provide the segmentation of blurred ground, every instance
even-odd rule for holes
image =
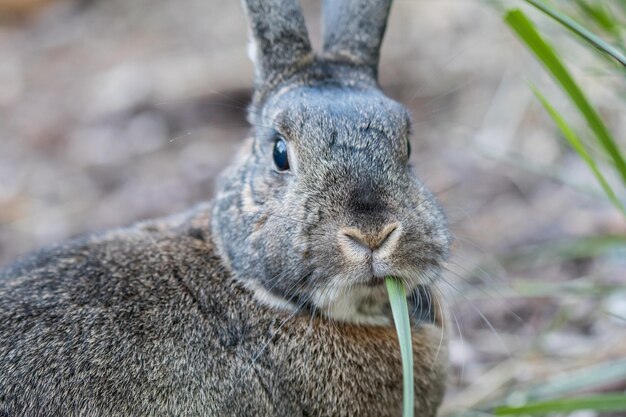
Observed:
[[[598,194],[594,181],[578,158],[562,144],[530,93],[525,80],[543,80],[543,74],[502,23],[499,12],[479,1],[397,1],[394,5],[382,56],[381,83],[390,95],[409,106],[414,116],[413,158],[417,171],[439,198],[449,215],[456,241],[447,279],[453,284],[445,290],[454,309],[451,354],[453,365],[449,394],[443,415],[480,404],[491,396],[500,398],[521,384],[604,361],[626,357],[626,294],[626,253],[607,244],[598,253],[572,256],[570,244],[581,237],[626,234],[626,222]],[[216,174],[223,168],[246,133],[245,107],[250,95],[252,68],[246,56],[246,27],[237,1],[198,0],[0,1],[0,266],[37,247],[77,234],[126,224],[136,220],[174,212],[211,197]],[[584,76],[584,83],[602,108],[617,137],[626,137],[626,112],[611,100],[610,81]],[[304,1],[313,43],[319,46],[319,2]],[[571,63],[581,75],[588,58],[584,52]]]

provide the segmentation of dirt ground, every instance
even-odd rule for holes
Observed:
[[[581,237],[626,234],[626,221],[604,200],[582,161],[563,144],[527,86],[528,79],[553,92],[553,86],[504,24],[498,10],[478,0],[432,1],[397,1],[393,8],[382,57],[381,84],[390,95],[408,106],[414,116],[413,162],[419,174],[439,198],[448,215],[455,238],[454,251],[444,287],[453,310],[450,389],[443,416],[508,393],[515,386],[596,363],[626,357],[626,252],[618,249],[603,250],[595,256],[565,256],[556,242],[572,242]],[[0,0],[0,266],[37,247],[71,236],[182,210],[213,195],[214,181],[248,131],[244,111],[251,94],[252,68],[246,53],[246,26],[237,1],[199,0],[83,0],[33,1],[16,11],[9,0]],[[626,136],[626,113],[613,105],[610,80],[602,83],[582,71],[589,58],[584,52],[569,61],[602,109],[618,138]],[[304,7],[314,45],[320,47],[319,1],[304,1]]]

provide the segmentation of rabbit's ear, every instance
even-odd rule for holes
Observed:
[[[251,42],[250,54],[256,68],[256,81],[261,84],[292,71],[304,63],[313,59],[313,55],[301,8],[297,0],[242,0],[243,6],[247,16],[250,28]]]
[[[343,61],[362,66],[369,67],[376,75],[378,65],[380,49],[392,0],[324,0],[323,7],[324,42],[324,54],[327,59],[338,61]]]

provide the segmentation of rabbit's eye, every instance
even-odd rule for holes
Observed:
[[[407,140],[407,158],[410,158],[412,150],[410,141]]]
[[[279,171],[284,171],[289,170],[290,167],[288,159],[287,145],[285,139],[279,138],[274,142],[273,155],[273,159],[276,166]]]

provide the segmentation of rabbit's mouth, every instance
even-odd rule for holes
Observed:
[[[384,285],[384,278],[379,277],[375,276],[371,276],[370,278],[364,281],[362,285],[363,285],[367,287],[374,288],[379,287]]]
[[[312,300],[314,305],[327,317],[333,320],[363,325],[380,326],[389,326],[393,324],[389,306],[387,293],[384,285],[360,285],[349,288],[345,287],[334,287],[331,289],[321,290],[316,292]]]
[[[314,302],[319,310],[329,319],[361,325],[372,326],[391,326],[393,321],[386,288],[384,285],[377,284],[377,279],[375,284],[352,287],[349,291],[339,291],[335,292],[327,291],[317,293],[314,298]],[[408,298],[412,322],[428,323],[441,326],[442,312],[438,298],[429,286],[420,285],[411,291]]]
[[[393,324],[386,286],[383,277],[371,274],[350,282],[346,277],[336,277],[324,288],[317,291],[311,299],[312,304],[327,317],[333,320],[363,325],[382,326],[388,326]],[[421,321],[427,321],[432,322],[433,295],[428,282],[422,282],[418,283],[407,279],[402,280],[412,282],[408,287],[409,299],[412,303],[414,311],[413,317],[417,317]]]

